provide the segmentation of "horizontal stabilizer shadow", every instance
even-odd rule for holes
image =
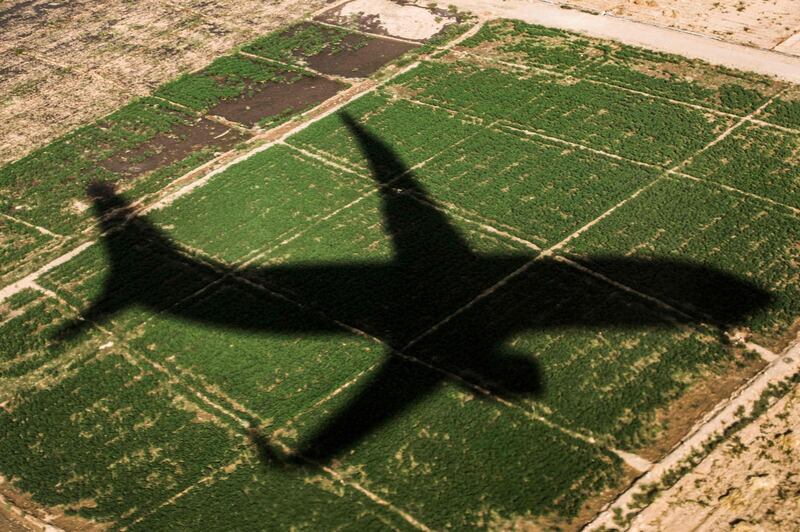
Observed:
[[[302,436],[296,456],[322,463],[338,456],[438,388],[447,373],[461,375],[492,392],[535,396],[543,391],[546,382],[536,361],[527,354],[508,352],[503,343],[517,331],[599,327],[620,328],[660,327],[713,320],[732,327],[771,302],[768,294],[750,282],[712,268],[677,260],[598,256],[581,258],[583,263],[614,278],[630,278],[638,291],[661,295],[693,313],[643,312],[614,298],[578,288],[579,297],[565,298],[585,276],[563,261],[547,257],[531,262],[532,254],[483,255],[474,253],[435,203],[393,149],[346,114],[339,115],[356,140],[379,188],[384,228],[393,245],[394,260],[295,264],[235,269],[228,264],[188,257],[159,229],[142,216],[136,216],[125,198],[106,185],[96,184],[88,190],[103,231],[101,241],[109,266],[102,294],[61,334],[72,338],[91,323],[101,323],[132,305],[225,329],[255,331],[266,334],[327,335],[349,332],[320,313],[379,337],[387,346],[387,360],[354,388],[359,392],[312,433]],[[526,270],[500,290],[417,342],[420,334],[525,264]],[[259,284],[280,293],[284,289],[319,313],[300,311],[258,289]],[[266,462],[298,461],[270,448],[269,440],[254,432],[259,454]],[[223,276],[236,290],[216,290],[212,297],[188,297]]]

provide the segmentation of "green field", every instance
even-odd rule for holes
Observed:
[[[155,92],[0,169],[0,289],[82,242],[95,242],[0,302],[0,472],[13,489],[53,512],[93,520],[113,529],[504,529],[528,526],[578,528],[637,475],[621,450],[656,461],[727,394],[717,382],[743,383],[766,362],[725,336],[735,330],[778,354],[788,343],[800,317],[800,181],[797,87],[750,74],[514,21],[492,21],[453,49],[422,56],[420,63],[281,141],[261,148],[152,212],[127,220],[126,201],[154,202],[175,179],[219,154],[220,146],[200,146],[176,161],[132,174],[106,162],[209,118],[209,109],[263,88],[317,75],[303,58],[359,49],[352,31],[300,26],[265,36],[202,69],[161,86]],[[96,180],[117,184],[121,197],[86,199],[85,187]],[[290,116],[265,116],[272,125]]]

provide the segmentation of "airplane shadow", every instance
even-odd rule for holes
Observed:
[[[265,463],[327,462],[337,457],[438,388],[448,371],[497,394],[535,396],[545,390],[545,378],[535,359],[503,345],[517,331],[599,327],[631,329],[710,321],[724,328],[735,326],[772,300],[768,293],[746,280],[709,267],[678,260],[599,256],[586,258],[586,263],[621,280],[635,279],[637,288],[645,293],[669,290],[671,300],[682,302],[685,308],[699,309],[695,316],[674,312],[667,321],[659,312],[645,312],[606,291],[589,290],[581,284],[586,276],[560,260],[548,257],[531,262],[536,253],[477,254],[451,224],[409,169],[386,143],[342,112],[340,117],[357,141],[378,188],[383,227],[391,242],[394,260],[386,262],[362,261],[238,267],[188,256],[145,217],[135,213],[128,201],[109,184],[95,183],[87,189],[104,235],[100,239],[110,267],[101,294],[79,317],[59,331],[60,338],[73,338],[93,324],[105,322],[119,311],[134,306],[225,329],[300,336],[346,334],[352,332],[324,315],[381,339],[386,344],[387,356],[355,397],[314,432],[302,438],[296,455],[286,456],[255,430],[250,435]],[[420,334],[523,266],[525,270],[512,281],[418,341]],[[224,278],[252,296],[244,298],[231,291],[220,291],[212,298],[194,298],[191,305],[181,303],[204,286]],[[266,287],[307,305],[311,313],[289,312],[258,287]]]

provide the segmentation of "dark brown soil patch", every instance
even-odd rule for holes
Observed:
[[[136,148],[119,153],[101,162],[100,165],[110,171],[129,177],[140,175],[156,169],[165,167],[182,160],[191,154],[203,148],[212,147],[220,151],[226,151],[235,144],[241,141],[248,136],[237,130],[207,119],[202,118],[191,125],[182,125],[178,126],[168,133],[161,133]]]
[[[417,46],[413,44],[378,38],[366,38],[360,35],[352,34],[342,39],[343,49],[332,54],[326,51],[306,58],[307,65],[321,73],[349,77],[366,77],[375,72],[384,65]]]
[[[240,97],[224,100],[208,110],[209,114],[223,117],[229,120],[250,126],[255,125],[264,119],[268,122],[276,122],[283,118],[315,106],[346,87],[343,83],[318,76],[303,77],[291,83],[271,82],[260,84],[247,91]]]

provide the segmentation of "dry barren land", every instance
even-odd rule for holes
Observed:
[[[231,48],[325,5],[322,0],[279,0],[268,2],[249,0],[237,2],[207,1],[169,2],[162,0],[131,2],[122,0],[88,1],[11,0],[0,2],[0,142],[0,164],[14,160],[72,129],[113,111],[138,96],[149,94],[157,86],[181,73],[202,67]]]
[[[579,7],[647,23],[698,33],[723,40],[800,56],[800,3],[794,0],[573,0],[566,3]]]

